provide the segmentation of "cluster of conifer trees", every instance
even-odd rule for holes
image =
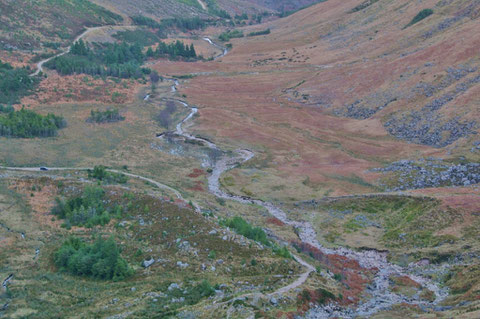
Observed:
[[[51,60],[45,66],[58,71],[61,75],[82,74],[107,76],[111,76],[123,78],[140,78],[151,70],[141,67],[145,57],[140,46],[136,44],[129,44],[125,42],[110,44],[95,45],[95,49],[90,49],[82,39],[73,44],[69,53]]]
[[[97,238],[94,243],[90,244],[86,243],[77,237],[69,237],[63,244],[54,254],[54,258],[55,264],[63,270],[75,275],[86,276],[101,279],[119,281],[133,275],[134,271],[120,255],[120,249],[112,237],[105,240],[101,237]]]
[[[149,48],[146,53],[147,57],[167,57],[173,59],[183,58],[190,59],[196,59],[197,57],[196,51],[194,47],[193,42],[190,46],[185,44],[181,41],[178,40],[169,44],[163,42],[159,42],[156,50]]]
[[[202,29],[207,26],[207,21],[203,20],[198,17],[188,18],[176,18],[164,19],[158,22],[150,18],[143,16],[139,15],[137,16],[132,16],[131,19],[136,25],[140,25],[147,26],[154,29],[158,29],[162,33],[168,33],[169,29],[177,28],[183,31],[188,31]]]
[[[22,109],[18,111],[10,111],[0,116],[0,136],[21,138],[44,137],[56,136],[58,129],[64,128],[66,126],[66,122],[63,117],[50,114],[44,116],[28,110]]]
[[[20,98],[24,96],[29,94],[35,87],[35,85],[39,82],[37,77],[31,77],[28,75],[32,72],[26,68],[16,68],[12,67],[9,63],[3,63],[0,59],[0,103],[9,104],[14,104],[19,102]]]
[[[63,75],[78,74],[83,74],[118,77],[123,78],[139,78],[146,74],[151,73],[150,69],[141,67],[146,57],[167,57],[173,59],[183,58],[186,59],[196,59],[197,55],[193,44],[189,45],[185,45],[182,41],[178,41],[168,44],[161,41],[155,51],[150,47],[144,55],[141,45],[135,44],[128,44],[127,42],[102,44],[95,44],[93,49],[89,48],[83,40],[79,40],[71,46],[70,53],[54,58],[45,65]]]

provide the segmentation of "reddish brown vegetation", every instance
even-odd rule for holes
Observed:
[[[278,226],[282,226],[281,227],[285,226],[285,223],[284,223],[280,220],[274,217],[271,217],[266,220],[266,223],[271,224]]]
[[[41,82],[35,94],[22,99],[22,104],[31,106],[35,106],[39,104],[56,104],[76,102],[85,102],[113,104],[124,104],[133,101],[135,95],[140,84],[131,80],[123,80],[119,83],[108,80],[95,79],[89,76],[81,75],[61,76],[52,71],[49,76]]]
[[[206,175],[205,171],[201,169],[196,168],[192,170],[194,171],[188,175],[187,176],[191,178],[195,178]]]
[[[352,304],[356,304],[360,301],[360,297],[366,286],[370,282],[370,278],[377,269],[367,269],[360,266],[357,261],[336,254],[328,255],[324,254],[318,249],[309,244],[296,242],[298,243],[292,243],[299,248],[303,252],[308,254],[320,262],[329,270],[333,273],[341,275],[341,293],[343,297],[339,302],[345,305]]]
[[[192,187],[187,188],[193,191],[202,192],[204,191],[203,185],[203,182],[201,181],[195,181],[193,187]]]

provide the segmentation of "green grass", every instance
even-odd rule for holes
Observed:
[[[439,207],[440,203],[434,199],[428,198],[419,198],[399,196],[383,196],[379,197],[361,198],[354,199],[340,200],[326,205],[324,209],[328,210],[341,211],[351,210],[352,212],[348,220],[338,219],[335,223],[342,224],[346,232],[357,232],[361,231],[366,227],[354,218],[359,214],[365,214],[365,218],[378,224],[380,224],[383,230],[383,234],[378,240],[388,247],[394,248],[411,247],[434,247],[443,243],[454,243],[456,239],[448,235],[439,236],[434,234],[438,231],[447,227],[455,220],[461,218],[456,212],[445,210]],[[332,237],[330,241],[334,240]]]
[[[35,109],[40,114],[54,112],[66,119],[68,126],[60,131],[57,137],[45,139],[22,139],[12,143],[8,138],[0,138],[0,148],[3,150],[0,155],[0,161],[12,166],[40,166],[44,165],[65,167],[66,166],[77,166],[84,165],[88,167],[93,165],[85,163],[89,158],[94,164],[101,163],[101,158],[108,157],[111,152],[128,146],[130,140],[137,139],[137,143],[147,145],[146,139],[150,138],[148,127],[155,128],[154,121],[145,126],[145,120],[153,116],[150,109],[137,109],[137,114],[144,119],[131,123],[119,122],[113,126],[109,125],[92,125],[85,122],[91,110],[99,108],[93,105],[69,104],[61,107],[55,106],[43,106]],[[122,109],[129,110],[130,106]]]
[[[337,175],[329,175],[329,177],[340,181],[344,181],[349,183],[358,185],[374,189],[377,189],[377,187],[367,182],[360,177],[354,174],[353,174],[349,176]]]

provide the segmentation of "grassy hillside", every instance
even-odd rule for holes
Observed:
[[[26,0],[12,1],[1,0],[0,3],[0,10],[2,13],[0,17],[0,39],[3,49],[19,48],[21,49],[38,50],[41,46],[52,47],[54,48],[70,42],[86,26],[92,26],[108,24],[116,24],[122,22],[122,17],[110,11],[87,0],[51,0],[29,1]]]
[[[273,290],[289,281],[289,276],[301,270],[294,262],[274,254],[271,249],[263,247],[218,225],[215,219],[205,217],[180,202],[175,202],[164,195],[145,195],[143,189],[149,189],[145,185],[136,190],[135,181],[128,182],[129,191],[115,186],[95,187],[103,191],[103,209],[111,212],[110,222],[92,228],[64,226],[65,220],[52,214],[55,197],[74,199],[90,187],[75,180],[43,177],[38,179],[14,178],[0,182],[0,240],[3,248],[0,253],[0,277],[2,281],[12,275],[12,279],[0,290],[0,314],[11,318],[27,316],[38,318],[49,318],[65,311],[96,317],[119,315],[139,318],[171,316],[181,312],[193,313],[200,318],[223,318],[227,311],[221,307],[204,308],[206,304],[225,302],[238,295]],[[111,278],[102,271],[101,261],[88,271],[88,264],[96,261],[99,253],[107,261],[112,259],[128,268],[128,275]]]

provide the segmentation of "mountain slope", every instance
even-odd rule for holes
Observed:
[[[264,169],[278,176],[278,180],[270,176],[268,182],[250,181],[246,176],[242,181],[250,184],[244,188],[261,190],[273,196],[310,198],[324,194],[345,194],[379,190],[381,175],[368,170],[407,158],[419,159],[431,156],[454,159],[463,156],[472,161],[478,161],[478,153],[472,151],[477,143],[479,93],[478,26],[478,11],[480,4],[474,1],[425,2],[380,0],[359,11],[354,10],[362,1],[329,1],[316,5],[285,18],[259,26],[243,28],[244,34],[270,28],[270,35],[232,39],[233,50],[219,62],[208,65],[159,65],[159,71],[176,74],[182,70],[189,73],[212,71],[217,73],[192,79],[183,91],[191,100],[201,106],[198,129],[217,138],[238,140],[264,150],[270,164]],[[268,190],[268,183],[285,184],[279,176],[288,176],[290,194]],[[435,14],[411,26],[404,28],[420,11],[432,7]]]
[[[86,0],[52,0],[28,1],[24,0],[14,1],[2,0],[0,3],[0,38],[1,48],[6,49],[18,48],[23,49],[36,50],[40,47],[42,42],[50,47],[56,47],[70,42],[86,26],[93,26],[107,24],[115,24],[120,23],[124,18],[104,8]]]

